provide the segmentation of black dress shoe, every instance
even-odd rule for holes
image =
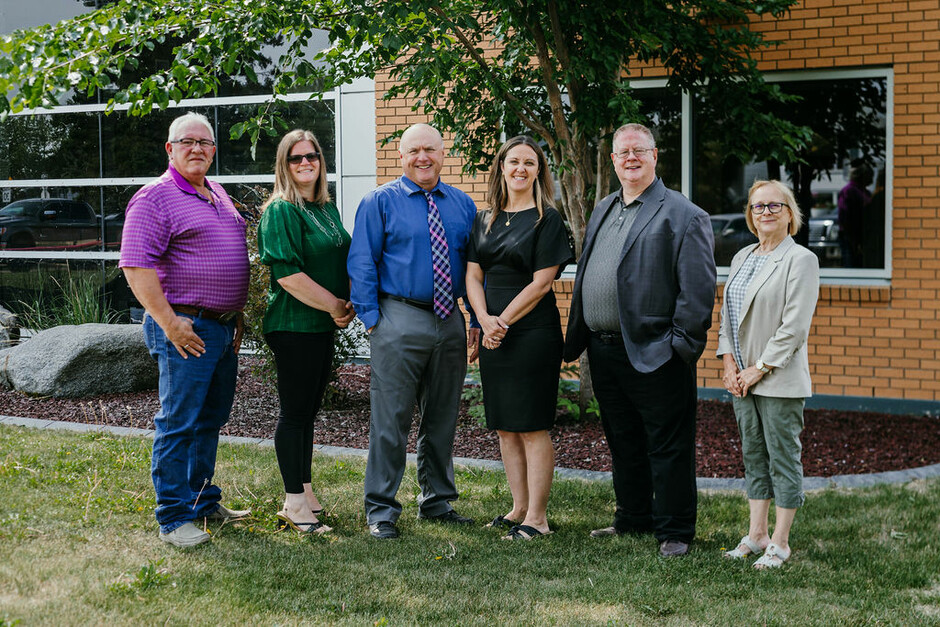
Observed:
[[[467,525],[473,524],[474,520],[471,518],[458,515],[455,510],[450,510],[442,514],[435,516],[429,516],[419,513],[419,519],[430,520],[443,523]]]
[[[389,521],[382,521],[370,525],[370,533],[372,537],[380,539],[390,539],[397,538],[401,535],[395,524]]]
[[[659,552],[662,557],[675,557],[687,555],[690,547],[688,543],[676,540],[665,540],[660,545]]]

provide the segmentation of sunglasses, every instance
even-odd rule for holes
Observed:
[[[320,158],[320,153],[316,152],[309,153],[296,155],[291,155],[287,157],[287,162],[291,164],[300,164],[305,158],[310,164],[315,162]]]

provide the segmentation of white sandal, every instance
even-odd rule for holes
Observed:
[[[740,541],[736,548],[730,551],[726,551],[724,554],[725,557],[733,559],[741,559],[753,555],[760,555],[765,551],[747,535],[745,535]]]
[[[756,560],[753,566],[759,570],[775,568],[781,567],[785,561],[789,559],[791,551],[784,552],[779,546],[772,543],[766,547],[763,556]]]

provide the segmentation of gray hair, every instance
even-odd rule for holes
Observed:
[[[179,139],[176,135],[183,126],[191,122],[195,122],[205,126],[214,142],[215,139],[214,130],[207,117],[201,114],[193,112],[187,112],[187,113],[174,119],[169,128],[167,141],[170,142]]]

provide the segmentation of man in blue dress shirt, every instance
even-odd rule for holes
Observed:
[[[467,346],[477,347],[479,329],[471,329],[468,342],[464,318],[455,301],[464,296],[467,247],[477,207],[467,194],[439,181],[445,152],[441,133],[427,124],[416,124],[404,132],[398,145],[404,176],[381,186],[366,196],[358,207],[348,262],[352,303],[370,335],[371,361],[371,412],[369,452],[365,480],[365,506],[371,535],[381,539],[398,537],[397,521],[403,508],[396,498],[405,468],[407,440],[415,405],[419,407],[420,423],[417,444],[417,468],[421,494],[418,499],[419,518],[466,525],[474,521],[456,513],[449,502],[459,498],[454,481],[452,450],[462,387],[466,372]]]

